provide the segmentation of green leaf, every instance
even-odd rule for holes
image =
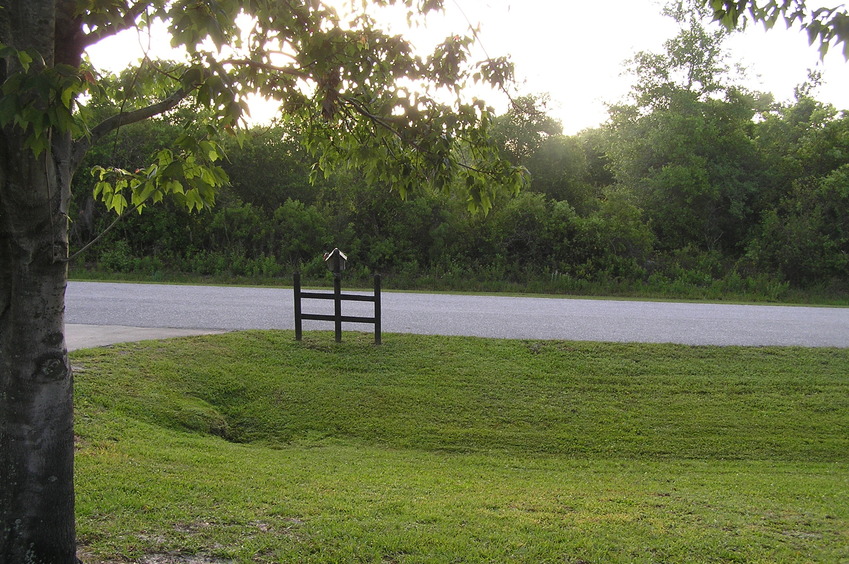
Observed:
[[[132,198],[133,205],[139,205],[145,202],[153,193],[156,188],[155,184],[152,182],[146,182],[140,186],[143,188],[140,190],[134,190]]]
[[[17,54],[18,59],[24,71],[24,72],[28,72],[31,64],[33,61],[33,57],[25,51],[18,51]]]
[[[185,194],[185,190],[182,183],[177,180],[169,180],[165,185],[165,192],[171,194]]]

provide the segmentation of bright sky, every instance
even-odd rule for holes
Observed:
[[[660,15],[663,0],[605,0],[601,3],[582,0],[445,0],[446,15],[431,15],[427,20],[427,28],[404,33],[415,43],[437,43],[450,34],[467,34],[469,25],[480,26],[479,43],[475,58],[510,56],[516,67],[519,94],[550,94],[552,101],[549,113],[562,121],[565,133],[570,134],[601,124],[607,117],[605,103],[617,102],[628,93],[631,81],[624,73],[624,62],[638,51],[662,51],[663,42],[676,34],[675,21]],[[837,49],[820,62],[816,48],[808,45],[806,35],[798,30],[785,30],[781,23],[766,33],[759,25],[737,34],[728,43],[733,58],[748,68],[751,88],[771,92],[780,101],[792,99],[794,87],[806,80],[809,67],[822,70],[825,83],[817,97],[842,109],[849,109],[849,64]],[[89,51],[96,64],[115,69],[124,68],[136,41],[132,39],[119,48],[108,43],[97,46]],[[502,112],[506,108],[506,100],[494,94],[486,100]],[[260,111],[254,110],[254,118],[259,117]]]
[[[515,65],[522,93],[550,93],[553,103],[550,114],[561,120],[567,134],[598,125],[607,119],[606,104],[618,101],[628,93],[632,79],[625,75],[624,62],[639,51],[662,52],[664,42],[677,33],[676,23],[670,18],[661,15],[663,0],[605,0],[599,3],[580,0],[446,0],[447,17],[455,22],[458,32],[466,20],[481,27],[481,44],[491,56],[510,55]],[[806,34],[799,30],[786,30],[781,23],[766,33],[761,26],[753,26],[728,40],[731,56],[748,68],[751,88],[773,93],[778,101],[792,100],[794,87],[806,80],[809,68],[817,68],[823,71],[826,84],[819,93],[818,99],[832,103],[839,109],[849,109],[849,64],[838,50],[827,55],[821,63],[817,49],[808,45]]]

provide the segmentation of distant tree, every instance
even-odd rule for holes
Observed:
[[[693,0],[687,2],[671,1],[663,8],[663,14],[675,20],[679,26],[679,32],[673,37],[665,41],[663,52],[638,52],[626,65],[636,79],[632,89],[632,107],[644,114],[656,109],[667,109],[677,95],[685,92],[692,99],[703,101],[722,95],[732,85],[732,71],[724,44],[730,33],[723,29],[710,29],[707,25],[708,12]]]
[[[508,111],[494,120],[493,135],[505,156],[513,163],[527,168],[531,178],[530,190],[545,194],[554,199],[567,201],[580,212],[586,212],[594,195],[588,181],[588,164],[585,149],[577,137],[569,137],[562,134],[562,124],[547,113],[548,96],[527,95],[514,99]]]
[[[546,107],[548,96],[527,95],[513,99],[509,109],[506,113],[496,118],[493,127],[493,136],[503,152],[514,164],[524,165],[530,157],[549,137],[562,133],[562,124],[547,114]]]
[[[838,110],[833,106],[814,99],[814,93],[821,79],[817,73],[812,73],[809,80],[795,88],[795,98],[792,102],[775,105],[762,115],[755,129],[755,141],[763,166],[764,173],[758,196],[758,210],[774,209],[782,198],[791,192],[793,183],[799,178],[826,174],[835,168],[833,158],[845,152],[839,148],[841,144],[840,138],[825,133],[836,131],[833,122],[838,118]]]
[[[229,190],[242,201],[263,207],[267,210],[274,210],[289,199],[299,200],[306,203],[313,203],[318,191],[315,184],[308,181],[310,169],[313,161],[298,138],[281,126],[266,128],[254,127],[242,139],[230,139],[225,142],[226,161],[222,165],[230,179]]]
[[[747,247],[747,256],[759,269],[778,274],[795,285],[804,286],[834,282],[845,286],[849,276],[849,187],[849,115],[837,111],[833,106],[816,101],[811,95],[818,79],[814,75],[811,80],[796,89],[796,98],[793,102],[779,106],[757,125],[757,145],[765,165],[766,175],[759,194],[760,223]]]
[[[545,139],[525,163],[531,176],[530,190],[543,193],[556,200],[567,201],[574,207],[579,214],[584,214],[590,210],[599,193],[589,182],[589,166],[586,151],[579,138],[575,136],[554,135]]]
[[[772,100],[735,86],[730,74],[723,45],[727,32],[707,29],[703,22],[704,13],[674,4],[666,12],[682,25],[679,33],[665,44],[664,53],[637,53],[633,65],[636,80],[629,102],[612,106],[607,150],[616,180],[623,188],[634,193],[636,202],[645,212],[657,235],[658,247],[669,249],[692,245],[699,249],[738,250],[744,239],[746,226],[753,219],[751,201],[757,188],[757,157],[752,140],[753,118]]]
[[[846,212],[849,207],[849,164],[845,164],[824,177],[800,179],[794,182],[791,192],[784,197],[775,208],[765,212],[757,229],[757,234],[747,248],[748,256],[762,270],[779,274],[790,283],[799,286],[826,285],[833,282],[836,287],[846,288],[849,280],[849,216]]]

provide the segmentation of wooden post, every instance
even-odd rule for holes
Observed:
[[[335,338],[336,342],[340,343],[342,339],[342,317],[341,306],[342,302],[341,293],[341,274],[337,272],[338,273],[334,273],[334,304]]]
[[[374,279],[374,314],[375,336],[375,344],[380,345],[381,343],[381,279],[379,274],[375,274]]]
[[[301,290],[300,273],[296,271],[293,276],[294,288],[294,307],[295,329],[295,337],[297,341],[302,341],[302,322],[301,299]]]

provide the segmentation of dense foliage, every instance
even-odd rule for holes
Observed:
[[[790,288],[817,289],[827,294],[845,293],[849,276],[849,116],[815,100],[811,85],[799,88],[795,101],[778,105],[761,95],[730,87],[719,96],[707,96],[683,87],[671,88],[664,98],[614,107],[609,125],[573,136],[555,133],[549,120],[527,115],[530,109],[539,112],[535,98],[525,98],[495,124],[507,157],[531,170],[532,186],[517,197],[501,194],[488,215],[470,213],[463,198],[422,189],[410,193],[405,201],[390,195],[391,185],[367,182],[360,174],[339,174],[310,185],[311,160],[290,130],[279,126],[252,130],[242,145],[226,146],[224,168],[231,180],[214,207],[195,214],[169,204],[128,216],[83,255],[76,268],[163,279],[180,273],[228,279],[287,280],[295,269],[314,279],[323,276],[322,253],[336,246],[348,252],[354,278],[379,270],[393,287],[451,289],[531,289],[536,291],[658,293],[696,297],[729,294],[778,300]],[[91,153],[91,165],[107,161],[132,170],[156,148],[179,136],[180,127],[165,120],[130,126]],[[91,196],[92,179],[80,174],[72,239],[78,248],[105,229],[115,216],[99,209]]]
[[[711,13],[698,4],[671,3],[665,10],[681,28],[660,53],[637,53],[628,64],[635,81],[629,98],[611,107],[607,124],[567,137],[558,122],[546,114],[546,96],[519,96],[507,113],[496,118],[491,131],[505,159],[531,172],[531,186],[521,194],[491,191],[490,214],[468,209],[468,195],[407,184],[399,187],[379,175],[344,171],[331,175],[316,175],[315,156],[302,149],[310,134],[291,120],[252,130],[242,142],[223,147],[223,165],[231,184],[219,194],[217,207],[193,214],[170,205],[128,218],[77,261],[77,270],[167,278],[182,274],[230,279],[281,280],[297,269],[313,279],[323,276],[322,253],[337,245],[349,254],[354,278],[363,279],[376,270],[384,274],[389,287],[589,292],[781,299],[792,287],[845,299],[849,276],[849,115],[816,100],[817,74],[798,87],[794,100],[777,104],[769,94],[748,90],[730,67],[724,41],[730,32],[707,22]],[[161,120],[125,127],[90,154],[89,166],[108,162],[131,171],[143,165],[156,148],[175,143],[186,117],[178,112]],[[91,196],[92,179],[82,175],[76,191],[79,217],[71,231],[78,249],[114,220],[97,209]]]

